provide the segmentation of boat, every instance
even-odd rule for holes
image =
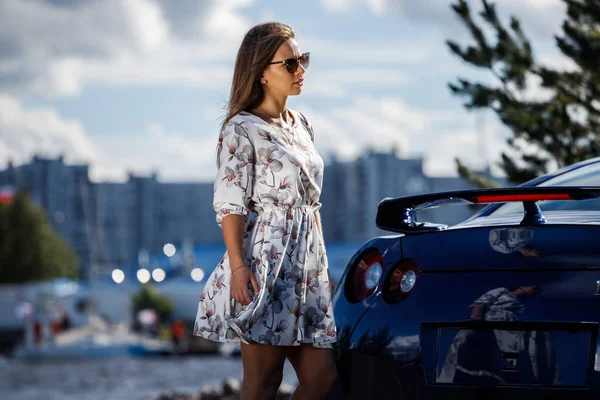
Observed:
[[[171,342],[131,332],[126,325],[106,326],[101,329],[93,325],[68,330],[51,336],[45,335],[43,340],[38,342],[29,341],[15,348],[10,357],[16,359],[51,359],[74,358],[91,358],[125,356],[154,356],[169,355],[175,353]]]

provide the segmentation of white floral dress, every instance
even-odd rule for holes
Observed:
[[[295,346],[305,343],[312,343],[314,347],[331,348],[336,339],[336,330],[332,310],[327,261],[323,239],[316,223],[315,215],[321,205],[319,201],[323,177],[323,161],[315,148],[312,126],[302,113],[290,111],[295,120],[289,130],[274,127],[251,113],[243,112],[235,116],[221,131],[217,149],[218,174],[215,181],[213,205],[219,227],[225,215],[238,214],[247,218],[243,244],[244,255],[260,286],[259,294],[251,290],[252,302],[244,307],[232,298],[230,291],[231,271],[227,252],[209,277],[201,294],[195,324],[194,335],[221,342],[259,343],[283,346]]]

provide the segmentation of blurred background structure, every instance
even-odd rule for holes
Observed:
[[[212,207],[216,139],[231,80],[235,55],[243,34],[254,24],[274,19],[292,25],[302,50],[312,52],[302,96],[290,99],[290,107],[306,113],[316,130],[316,146],[325,159],[322,217],[333,280],[338,280],[355,248],[370,237],[386,233],[375,227],[376,207],[381,198],[482,187],[514,185],[566,165],[600,155],[600,56],[600,12],[595,0],[308,0],[298,3],[263,0],[168,1],[164,0],[0,0],[0,353],[0,398],[121,399],[140,398],[175,389],[192,392],[201,384],[218,382],[227,374],[239,376],[241,369],[236,346],[216,346],[191,336],[198,294],[225,250]],[[451,225],[469,217],[476,209],[458,206],[428,211],[422,218]],[[294,386],[295,380],[287,365],[284,381]]]
[[[77,277],[85,281],[102,276],[109,276],[114,269],[138,263],[140,257],[161,253],[166,244],[173,244],[180,248],[184,245],[222,245],[222,234],[215,222],[215,214],[212,208],[213,183],[176,183],[159,181],[157,174],[146,176],[130,175],[125,183],[91,182],[88,173],[89,165],[67,165],[61,157],[54,159],[42,158],[36,155],[31,162],[16,167],[12,165],[0,172],[0,185],[7,191],[15,192],[20,189],[25,189],[33,201],[46,212],[50,226],[70,243],[81,262]],[[476,187],[461,177],[431,177],[424,174],[422,158],[401,159],[393,150],[387,153],[371,151],[355,160],[343,162],[333,161],[326,166],[327,181],[321,197],[325,240],[332,245],[348,242],[357,243],[385,233],[374,225],[378,202],[385,197],[401,196],[428,192],[466,189]],[[447,223],[458,223],[472,214],[471,209],[458,207],[444,214],[433,214],[432,218]],[[492,178],[489,171],[483,171],[488,177]]]

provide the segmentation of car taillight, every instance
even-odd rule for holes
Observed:
[[[388,277],[384,286],[383,293],[384,298],[387,302],[396,303],[403,301],[412,291],[416,283],[418,275],[418,269],[415,263],[411,260],[402,260],[394,266]]]
[[[349,272],[346,282],[346,295],[349,300],[353,302],[358,302],[363,300],[373,293],[378,284],[383,272],[383,255],[376,249],[368,249],[360,255]]]

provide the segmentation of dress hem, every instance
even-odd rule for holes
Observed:
[[[317,345],[320,347],[324,345],[332,345],[337,342],[337,335],[334,339],[322,338],[322,337],[308,341],[297,341],[291,344],[274,344],[261,342],[252,338],[248,339],[246,334],[234,323],[230,323],[227,327],[232,329],[237,336],[232,338],[220,337],[218,339],[210,338],[201,332],[194,333],[193,336],[200,337],[214,342],[223,343],[232,343],[239,344],[237,343],[252,344],[262,344],[283,347],[296,347],[305,344],[310,344]]]

